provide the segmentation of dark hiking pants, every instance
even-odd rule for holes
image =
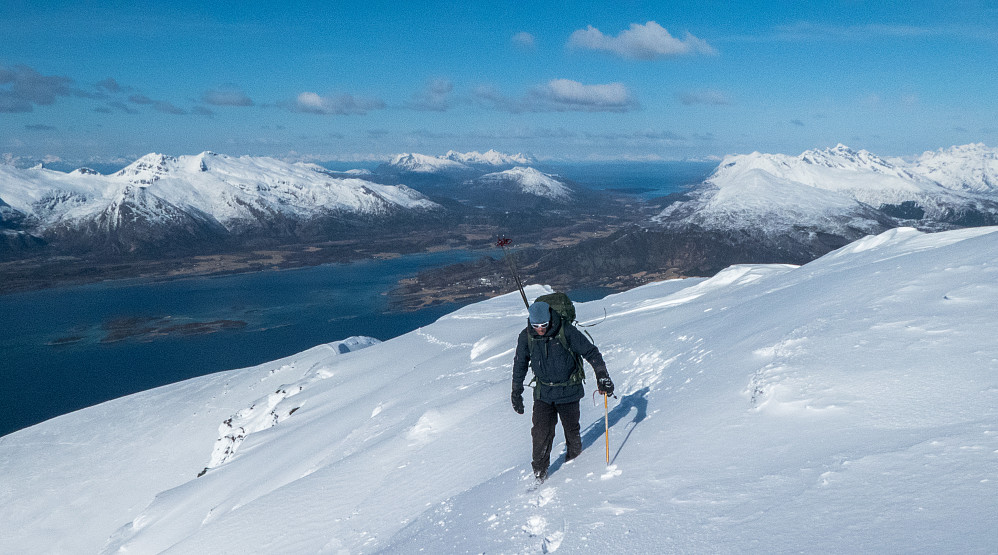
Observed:
[[[567,448],[566,460],[571,460],[579,455],[582,450],[582,444],[580,432],[580,406],[579,401],[561,404],[551,404],[536,399],[533,404],[532,421],[532,467],[536,475],[545,477],[550,461],[550,456],[556,432],[556,425],[560,416],[565,436]]]

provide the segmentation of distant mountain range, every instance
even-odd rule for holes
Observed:
[[[0,257],[21,257],[47,245],[62,253],[155,256],[163,254],[201,252],[265,241],[310,241],[333,240],[357,232],[359,226],[374,232],[403,228],[421,220],[430,225],[444,217],[450,224],[466,216],[460,203],[495,211],[541,209],[574,201],[577,192],[562,179],[523,165],[535,161],[524,154],[508,155],[492,150],[485,153],[451,151],[439,158],[418,154],[401,154],[374,172],[367,170],[331,171],[315,164],[291,163],[265,157],[234,157],[208,152],[190,156],[146,155],[114,174],[106,175],[84,167],[65,174],[39,166],[25,169],[0,164]],[[447,208],[416,190],[417,186],[447,204]]]
[[[514,155],[510,155],[491,150],[483,154],[476,151],[461,153],[452,150],[441,156],[431,156],[415,153],[406,153],[397,155],[378,169],[384,173],[421,173],[425,174],[442,173],[474,173],[479,172],[483,169],[505,167],[534,165],[536,161],[532,156],[519,153]]]
[[[401,154],[372,171],[333,172],[314,164],[285,162],[265,157],[234,157],[207,152],[192,156],[147,155],[109,176],[84,168],[65,173],[39,167],[24,169],[0,165],[0,258],[13,259],[37,253],[101,254],[148,257],[225,249],[236,250],[271,244],[327,242],[382,233],[386,239],[411,234],[418,227],[447,244],[461,244],[464,231],[444,236],[464,224],[476,238],[509,229],[543,238],[587,218],[590,233],[608,227],[607,206],[596,193],[555,174],[539,171],[532,156],[491,151],[437,155]],[[926,153],[912,160],[890,159],[840,145],[794,156],[757,153],[727,156],[705,181],[685,192],[661,199],[615,208],[614,234],[600,233],[579,245],[540,252],[527,257],[537,263],[534,278],[547,282],[632,284],[613,280],[626,275],[640,282],[652,275],[707,275],[736,262],[806,262],[862,236],[905,225],[928,231],[998,224],[998,149],[974,143]],[[633,229],[617,229],[629,222],[639,222]]]
[[[315,227],[390,218],[399,214],[438,211],[441,207],[406,185],[386,185],[365,179],[363,174],[337,174],[314,164],[290,163],[263,157],[233,157],[207,152],[193,156],[172,157],[159,154],[148,154],[113,175],[103,175],[85,168],[65,173],[39,167],[28,169],[0,166],[0,224],[9,249],[45,241],[76,251],[101,250],[128,252],[211,244],[235,237],[261,235],[292,237],[302,233],[315,233]]]

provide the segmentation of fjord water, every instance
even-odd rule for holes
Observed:
[[[703,182],[717,167],[717,162],[648,162],[580,163],[553,165],[550,171],[588,188],[630,193],[647,200],[683,191],[696,184]]]
[[[373,260],[300,269],[154,282],[134,280],[70,287],[0,296],[0,381],[5,389],[0,420],[0,435],[109,399],[212,372],[250,366],[290,355],[323,343],[361,334],[385,340],[428,324],[459,306],[451,303],[411,312],[390,312],[385,294],[397,281],[423,269],[474,258],[475,252],[452,251],[439,253],[410,255],[390,260]],[[212,333],[141,334],[141,330],[215,321],[231,321],[228,327]],[[111,342],[115,333],[136,335]]]

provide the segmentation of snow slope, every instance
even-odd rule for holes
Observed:
[[[98,405],[0,438],[0,547],[11,553],[467,553],[582,552],[603,553],[994,552],[998,514],[998,318],[998,228],[978,228],[930,234],[903,227],[860,240],[804,266],[734,266],[709,279],[662,281],[577,307],[582,322],[603,322],[589,329],[600,345],[619,392],[609,411],[611,466],[604,461],[604,412],[587,398],[582,403],[584,454],[570,464],[557,457],[548,482],[529,492],[529,415],[516,415],[509,406],[510,362],[526,311],[515,293],[463,308],[424,328],[382,343],[357,338],[325,345],[273,363],[201,377]],[[529,298],[547,291],[531,285]]]
[[[855,237],[842,231],[854,228],[868,233],[892,227],[891,220],[895,210],[906,203],[923,211],[923,215],[912,218],[929,227],[942,222],[957,222],[968,213],[998,219],[998,180],[992,165],[998,151],[978,144],[952,148],[945,152],[927,153],[914,163],[886,160],[864,150],[855,151],[841,144],[833,148],[807,151],[798,156],[757,153],[727,156],[703,185],[691,191],[691,200],[671,204],[653,220],[668,226],[693,224],[711,230],[761,229],[769,233],[782,232],[795,226]]]

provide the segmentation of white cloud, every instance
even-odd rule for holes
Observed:
[[[347,94],[323,97],[313,92],[302,92],[297,98],[292,108],[294,111],[325,115],[363,115],[372,110],[385,108],[385,103],[377,99],[366,99]]]
[[[683,40],[674,37],[665,29],[654,21],[650,21],[643,25],[632,22],[629,29],[614,37],[605,35],[595,27],[589,25],[587,29],[575,31],[570,37],[568,43],[569,48],[610,52],[623,58],[646,60],[675,57],[683,55],[702,54],[714,55],[718,52],[705,41],[687,32]]]
[[[589,85],[566,79],[554,79],[532,92],[539,99],[550,103],[558,111],[608,111],[619,112],[628,111],[636,108],[637,104],[626,87],[620,83]]]
[[[533,50],[535,47],[535,39],[533,35],[522,31],[515,34],[511,39],[514,44],[519,47],[526,50]]]
[[[524,98],[520,99],[506,97],[492,86],[481,86],[474,91],[475,97],[484,103],[498,109],[515,113],[530,112],[552,112],[573,111],[596,112],[625,112],[638,109],[639,105],[625,85],[618,83],[588,85],[568,79],[555,79],[530,90]]]

